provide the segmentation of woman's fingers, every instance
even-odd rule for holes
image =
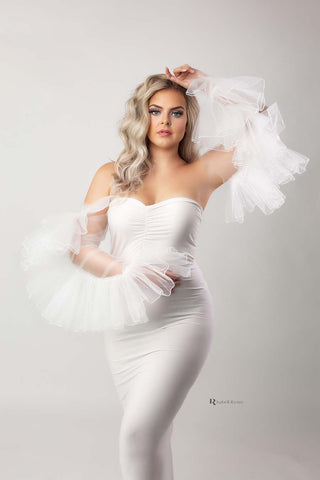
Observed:
[[[175,283],[176,285],[181,283],[180,278],[180,276],[178,275],[173,273],[172,271],[168,270],[166,271],[166,275],[170,277]]]
[[[174,69],[173,68],[173,72],[175,76],[179,76],[180,74],[193,73],[194,73],[195,70],[189,65],[187,64],[185,64],[181,66]]]
[[[174,77],[185,76],[190,73],[194,73],[196,71],[190,65],[186,64],[179,67],[177,67],[174,69],[173,70],[174,75],[171,74],[170,71],[167,66],[165,67],[165,71],[167,75],[168,75],[170,79],[174,79],[176,78]]]
[[[175,81],[177,80],[175,76],[171,74],[167,66],[165,69],[165,72],[167,76],[171,81]]]
[[[181,284],[181,282],[182,281],[178,280],[173,279],[175,284],[172,290],[172,293],[175,293],[175,290],[176,286]]]
[[[187,89],[189,86],[191,81],[196,78],[202,73],[198,70],[193,68],[189,65],[188,64],[184,64],[184,65],[177,67],[173,69],[173,75],[172,75],[169,70],[166,66],[165,71],[167,76],[170,80]]]
[[[174,272],[169,269],[167,269],[166,272],[166,274],[173,277],[177,277],[178,279],[179,275],[174,273]]]

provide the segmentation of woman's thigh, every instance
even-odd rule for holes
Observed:
[[[182,404],[188,392],[194,383],[209,353],[213,335],[212,321],[196,317],[190,317],[177,321],[168,323],[157,329],[149,331],[144,334],[127,336],[113,345],[109,353],[109,358],[111,370],[118,392],[123,404],[127,420],[136,424],[143,423],[160,432],[164,432],[168,427]]]

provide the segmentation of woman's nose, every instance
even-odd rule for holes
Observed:
[[[161,120],[161,123],[168,124],[170,124],[170,120],[169,120],[168,116],[167,116],[164,114]]]

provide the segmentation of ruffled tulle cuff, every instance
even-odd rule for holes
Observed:
[[[265,214],[271,214],[283,204],[286,198],[278,186],[282,184],[295,180],[294,175],[304,173],[310,158],[287,148],[278,135],[284,130],[285,125],[276,102],[266,109],[264,91],[265,83],[262,78],[250,76],[230,77],[216,77],[204,76],[192,80],[186,92],[189,95],[195,95],[200,106],[200,110],[193,133],[192,141],[198,144],[200,156],[211,150],[224,151],[230,151],[236,147],[232,160],[233,165],[237,168],[237,172],[227,181],[226,222],[236,221],[242,223],[246,212],[252,212],[256,206]]]
[[[63,327],[68,330],[79,332],[95,332],[111,329],[117,330],[148,322],[146,307],[162,296],[170,296],[175,285],[174,281],[166,274],[167,270],[184,277],[190,277],[193,258],[188,252],[180,252],[171,247],[154,249],[149,252],[145,250],[139,255],[128,260],[128,255],[124,254],[124,258],[119,258],[125,266],[122,274],[102,278],[96,276],[74,264],[70,258],[70,251],[79,252],[81,236],[86,231],[87,213],[100,210],[109,204],[110,197],[105,197],[94,204],[83,207],[80,213],[68,213],[53,215],[42,220],[40,227],[23,240],[21,254],[21,266],[27,276],[26,287],[29,297],[39,310],[41,314],[49,323]]]

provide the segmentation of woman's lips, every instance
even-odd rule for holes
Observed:
[[[167,136],[171,135],[171,132],[160,131],[156,133],[160,134],[159,135],[163,136]]]

